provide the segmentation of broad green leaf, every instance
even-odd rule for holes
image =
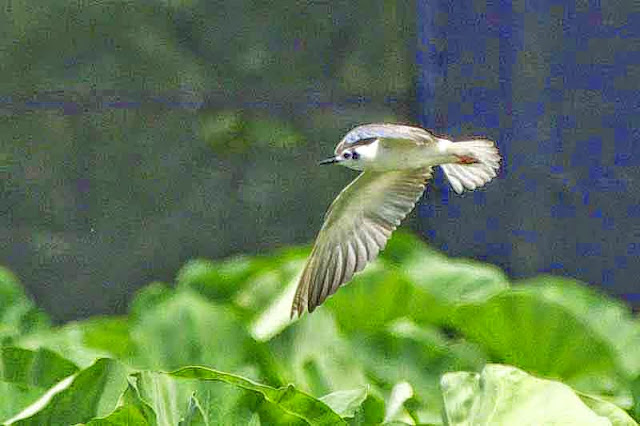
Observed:
[[[442,400],[439,384],[441,373],[463,369],[480,369],[485,362],[485,356],[475,345],[462,341],[448,338],[436,327],[429,325],[419,325],[407,318],[401,318],[391,323],[376,336],[353,336],[350,340],[351,345],[357,349],[354,353],[354,357],[365,370],[369,381],[378,384],[388,397],[388,401],[392,400],[393,389],[400,383],[408,383],[413,390],[413,397],[403,407],[399,407],[400,416],[393,419],[406,419],[405,410],[420,423],[439,423],[441,419]]]
[[[55,352],[74,362],[81,367],[86,367],[94,363],[96,359],[106,357],[117,357],[123,361],[130,362],[131,358],[135,355],[136,349],[129,334],[129,323],[126,318],[118,317],[96,317],[82,321],[72,322],[59,327],[40,331],[26,335],[16,340],[17,345],[31,349],[46,348]]]
[[[121,395],[127,387],[127,373],[124,367],[115,360],[102,358],[89,367],[79,372],[70,380],[68,384],[56,393],[36,402],[22,412],[14,424],[19,425],[37,425],[48,424],[55,425],[85,423],[96,417],[105,417],[113,412]],[[29,413],[27,417],[22,416]]]
[[[209,424],[209,423],[205,415],[204,410],[196,397],[194,392],[190,397],[188,406],[185,414],[179,422],[179,426],[204,426]]]
[[[546,376],[567,379],[600,372],[613,373],[615,365],[615,356],[612,347],[593,332],[586,323],[561,305],[538,294],[520,289],[514,289],[497,295],[483,303],[461,305],[454,313],[454,325],[471,340],[485,347],[495,360],[515,365],[528,371]]]
[[[75,323],[78,329],[82,331],[83,335],[83,344],[90,348],[108,353],[113,357],[123,361],[129,361],[134,357],[138,349],[132,339],[130,331],[131,323],[129,319],[125,317],[117,317],[95,317],[85,321]]]
[[[155,414],[155,423],[159,426],[171,426],[181,424],[212,424],[223,424],[230,421],[239,424],[247,423],[254,413],[254,403],[252,395],[247,395],[246,391],[219,383],[213,383],[202,380],[187,379],[175,377],[165,373],[145,371],[133,374],[130,379],[132,389],[128,391],[138,397],[139,401],[138,407],[149,407]]]
[[[26,407],[36,402],[46,392],[46,388],[41,388],[12,383],[0,382],[0,422],[6,421],[14,417]]]
[[[379,424],[383,422],[385,409],[383,400],[370,388],[362,388],[353,390],[337,391],[324,396],[320,400],[326,404],[334,411],[342,417],[347,420],[350,425],[364,425]]]
[[[584,284],[574,280],[561,277],[548,276],[544,275],[520,282],[523,292],[534,293],[546,299],[561,305],[586,324],[601,338],[608,342],[615,352],[618,359],[618,364],[627,377],[633,378],[640,374],[640,320],[632,316],[629,307],[622,302],[598,292]]]
[[[611,417],[605,417],[597,414],[586,405],[582,401],[570,387],[559,382],[536,378],[514,367],[501,365],[486,365],[481,374],[462,372],[449,373],[444,375],[441,382],[445,406],[445,421],[450,425],[528,425],[611,425]],[[620,424],[633,425],[629,422]]]
[[[268,346],[280,364],[285,380],[295,383],[298,387],[315,395],[321,395],[340,390],[351,389],[355,386],[367,386],[367,381],[362,366],[355,356],[356,349],[340,332],[331,313],[323,309],[319,309],[311,315],[305,315],[269,342]]]
[[[45,329],[49,327],[49,320],[43,312],[36,308],[32,301],[25,295],[23,287],[15,276],[7,269],[0,266],[0,342],[37,330]]]
[[[407,382],[400,382],[393,386],[386,405],[386,410],[384,418],[385,423],[393,421],[405,421],[412,422],[411,418],[403,406],[408,400],[414,396],[414,391],[411,385]]]
[[[631,412],[636,420],[640,420],[640,376],[638,376],[632,383],[633,405]]]
[[[406,310],[413,319],[419,322],[426,322],[444,325],[450,325],[450,315],[453,308],[460,303],[482,302],[508,288],[509,282],[503,271],[496,266],[467,259],[454,259],[421,247],[401,265],[400,270],[405,273],[409,280],[413,283],[414,291],[413,297],[406,302]]]
[[[342,417],[354,417],[357,411],[367,398],[368,394],[367,388],[361,388],[361,389],[337,391],[324,396],[319,399]]]
[[[408,232],[401,228],[393,233],[384,250],[380,253],[380,257],[397,266],[401,266],[411,258],[415,256],[443,256],[443,254],[430,246],[427,242],[413,233]]]
[[[87,426],[134,426],[132,425],[141,426],[155,426],[155,423],[150,423],[140,411],[134,406],[128,405],[118,407],[113,413],[103,418],[97,418],[92,420],[87,423]]]
[[[75,373],[78,369],[74,364],[45,349],[34,351],[12,347],[2,347],[0,351],[0,421],[9,419],[34,402],[45,393],[47,389],[66,377]]]
[[[153,282],[139,290],[131,302],[129,310],[131,319],[133,321],[150,309],[173,297],[175,293],[175,289],[164,283],[160,282]]]
[[[265,308],[301,268],[309,250],[305,248],[287,248],[273,253],[267,256],[250,257],[246,256],[237,256],[221,261],[194,260],[185,265],[178,274],[177,280],[178,288],[188,288],[196,291],[211,300],[227,301],[232,298],[236,305],[249,312],[253,316]]]
[[[256,355],[255,343],[250,337],[243,324],[236,316],[231,308],[210,302],[194,292],[184,289],[173,292],[168,297],[164,297],[159,300],[153,299],[148,306],[138,305],[137,314],[131,324],[131,336],[139,350],[136,365],[143,368],[164,369],[173,369],[192,364],[204,365],[233,371],[249,362]]]
[[[14,347],[2,347],[0,350],[0,379],[1,381],[43,388],[48,388],[64,378],[73,374],[78,371],[78,367],[71,362],[61,357],[55,353],[46,349],[39,349],[35,351]]]
[[[330,309],[343,330],[348,334],[369,333],[375,333],[396,318],[410,314],[407,309],[412,299],[417,296],[413,285],[400,270],[393,265],[381,259],[372,263],[361,273],[355,275],[351,282],[341,288],[325,302],[325,306],[318,309]]]
[[[258,394],[271,403],[276,405],[288,414],[304,420],[314,425],[330,425],[345,424],[344,420],[321,401],[309,395],[298,390],[292,385],[280,388],[275,388],[263,385],[239,376],[201,367],[186,367],[171,373],[170,376],[202,380],[220,381]]]
[[[185,287],[193,290],[212,300],[226,300],[243,286],[244,282],[262,266],[260,261],[246,256],[239,256],[222,261],[212,261],[201,259],[192,260],[182,267],[177,276],[176,280],[178,288]]]
[[[589,408],[597,414],[610,420],[613,426],[629,426],[636,425],[635,421],[621,408],[612,403],[593,396],[581,393],[576,391],[576,393]]]

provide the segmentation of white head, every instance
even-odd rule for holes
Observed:
[[[404,125],[386,124],[369,124],[356,127],[347,133],[335,149],[335,156],[326,160],[321,161],[320,164],[332,164],[336,163],[357,170],[363,170],[370,163],[375,160],[378,151],[380,140],[385,138],[398,139],[408,139],[413,140],[424,138],[426,133],[423,129]]]
[[[379,140],[374,138],[364,141],[362,141],[358,144],[340,148],[335,150],[335,156],[320,162],[320,164],[332,164],[336,163],[349,168],[357,170],[363,170],[367,164],[375,159],[378,148]]]

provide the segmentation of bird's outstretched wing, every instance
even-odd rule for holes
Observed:
[[[326,213],[324,224],[320,231],[299,281],[292,307],[291,316],[300,315],[307,309],[310,313],[342,285],[350,280],[354,273],[362,270],[369,261],[373,260],[384,247],[391,234],[412,209],[424,190],[427,181],[432,175],[431,168],[415,170],[402,170],[382,172],[364,171],[339,194]]]

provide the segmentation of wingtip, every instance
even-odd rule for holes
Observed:
[[[298,318],[299,318],[304,314],[305,310],[305,305],[307,304],[306,300],[302,299],[301,299],[299,294],[296,294],[296,295],[292,303],[290,314],[290,319],[292,320]]]
[[[290,320],[294,320],[301,317],[302,313],[302,311],[298,310],[297,307],[292,307],[290,314]]]

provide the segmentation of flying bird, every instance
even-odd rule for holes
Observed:
[[[312,312],[341,286],[349,281],[355,273],[364,269],[367,263],[376,258],[395,229],[412,209],[422,194],[435,166],[441,166],[455,193],[462,193],[465,189],[473,190],[484,185],[496,176],[501,157],[493,141],[482,139],[454,142],[441,138],[422,128],[392,124],[367,124],[356,127],[347,133],[337,146],[333,157],[323,160],[319,164],[339,164],[362,172],[336,197],[328,209],[322,226],[298,283],[291,310],[291,317],[303,314],[305,310]]]

